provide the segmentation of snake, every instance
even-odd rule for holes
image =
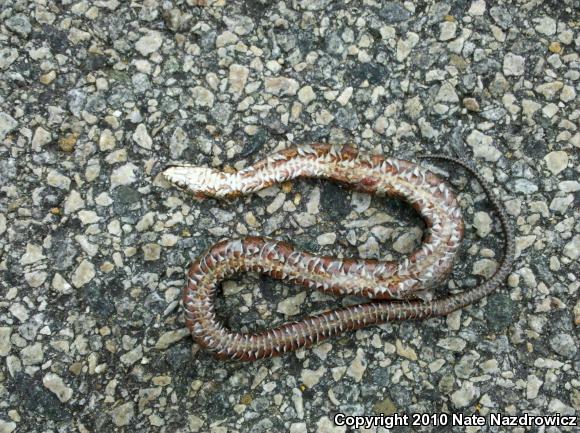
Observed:
[[[406,160],[363,152],[351,146],[317,143],[292,147],[273,153],[245,169],[223,171],[213,168],[181,163],[169,165],[162,174],[171,184],[192,193],[199,199],[211,198],[224,199],[250,194],[271,186],[299,178],[318,178],[341,183],[359,192],[396,198],[411,205],[426,223],[422,243],[400,262],[373,259],[333,257],[300,250],[290,243],[266,237],[251,236],[221,240],[209,248],[190,265],[182,297],[182,302],[186,325],[197,343],[220,359],[251,361],[283,354],[310,346],[341,333],[387,322],[443,316],[481,300],[503,283],[512,268],[515,242],[507,211],[483,176],[463,160],[445,155],[423,155],[418,158],[453,162],[476,178],[499,218],[504,239],[503,255],[492,276],[477,286],[438,298],[425,299],[422,295],[447,282],[464,235],[464,224],[460,206],[452,190],[441,177],[424,167]],[[244,272],[256,272],[280,280],[340,296],[359,295],[369,298],[368,302],[327,311],[257,332],[239,332],[226,328],[216,316],[215,300],[221,281]]]

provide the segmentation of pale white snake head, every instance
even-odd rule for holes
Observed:
[[[232,193],[227,181],[226,173],[211,168],[203,167],[199,167],[183,164],[169,166],[162,172],[163,176],[174,185],[180,188],[185,189],[195,194],[195,196],[201,199],[208,197],[223,197]]]

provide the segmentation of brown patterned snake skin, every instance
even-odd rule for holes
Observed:
[[[427,302],[416,299],[418,292],[444,283],[452,269],[454,257],[463,237],[463,220],[456,198],[445,183],[433,173],[408,161],[361,153],[353,147],[316,144],[292,148],[273,154],[254,165],[234,173],[226,173],[214,169],[182,165],[171,166],[162,173],[171,183],[194,192],[198,197],[233,197],[257,191],[278,183],[301,177],[314,177],[338,181],[362,192],[397,197],[409,203],[425,220],[427,229],[421,246],[400,263],[383,261],[320,256],[296,249],[290,244],[266,238],[252,237],[218,242],[191,264],[183,297],[186,323],[196,341],[219,357],[249,361],[281,354],[311,345],[346,331],[395,320],[420,319],[445,315],[478,301],[490,293],[505,280],[511,268],[514,254],[513,235],[505,209],[493,193],[489,184],[468,165],[454,158],[434,155],[422,157],[451,161],[463,167],[477,179],[499,215],[505,239],[504,255],[496,272],[490,279],[474,289]],[[240,272],[257,272],[279,279],[339,295],[353,294],[366,296],[376,301],[325,312],[257,333],[241,333],[228,330],[215,318],[214,298],[220,281]]]

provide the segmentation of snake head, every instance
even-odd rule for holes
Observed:
[[[191,192],[199,199],[203,199],[213,195],[211,188],[215,182],[211,182],[211,178],[215,171],[211,169],[203,167],[198,167],[182,164],[180,165],[173,165],[166,168],[162,174],[170,183],[177,187]]]
[[[174,185],[182,189],[190,191],[199,199],[203,199],[209,197],[222,198],[235,196],[237,191],[233,189],[230,181],[231,175],[211,168],[194,166],[185,164],[178,164],[167,167],[162,173],[165,178]]]

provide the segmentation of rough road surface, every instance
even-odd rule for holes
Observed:
[[[195,0],[96,1],[2,0],[0,14],[0,432],[239,432],[344,433],[356,430],[333,423],[336,412],[351,415],[426,413],[576,415],[580,412],[579,295],[580,221],[578,207],[580,44],[579,14],[572,1],[482,1],[405,2],[304,0],[286,1],[211,1],[200,7]],[[435,152],[467,158],[495,187],[512,216],[517,238],[517,264],[506,285],[488,299],[445,318],[368,328],[285,357],[246,364],[217,362],[197,347],[186,332],[179,302],[188,263],[208,246],[227,236],[268,235],[321,254],[399,259],[420,244],[422,221],[403,203],[356,194],[328,182],[301,181],[228,202],[200,201],[168,185],[159,174],[169,161],[190,161],[199,165],[242,168],[274,150],[309,142],[351,143],[363,150],[412,159],[417,154]],[[250,332],[311,313],[360,301],[354,298],[337,299],[255,275],[244,275],[225,283],[218,307],[222,318],[232,328]],[[466,238],[451,282],[440,293],[476,285],[494,271],[503,248],[496,217],[476,183],[462,171],[442,163],[437,171],[451,177],[466,219]],[[406,428],[397,431],[467,431],[462,426]],[[359,432],[386,433],[386,427],[373,427]],[[574,431],[565,427],[548,427],[545,432]],[[476,431],[503,431],[487,424]]]

